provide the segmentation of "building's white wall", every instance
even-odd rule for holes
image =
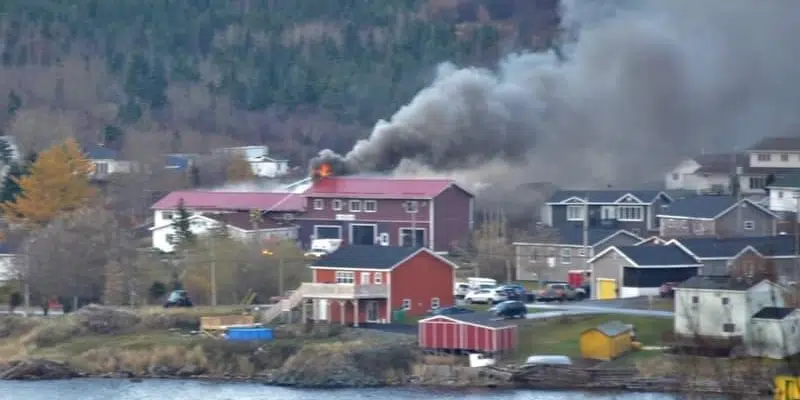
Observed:
[[[260,243],[271,240],[297,240],[298,236],[298,228],[294,226],[285,227],[255,231],[245,231],[228,225],[227,229],[231,238],[242,241],[249,240],[256,240]],[[175,246],[169,241],[171,235],[174,239],[175,231],[174,227],[170,223],[152,231],[152,246],[162,251],[167,252],[173,251]],[[190,229],[196,236],[202,236],[208,233],[214,226],[217,222],[201,218],[193,218],[191,222]]]
[[[163,225],[172,223],[174,218],[177,216],[177,210],[154,210],[154,219],[153,226],[157,228]],[[201,210],[197,210],[187,209],[187,212],[192,216],[201,214],[204,212]]]
[[[287,174],[289,170],[287,161],[275,161],[250,161],[251,168],[254,175],[261,177],[273,178],[282,176]]]
[[[687,336],[701,336],[721,338],[740,336],[744,334],[747,320],[751,314],[743,312],[747,307],[747,297],[745,292],[723,291],[712,291],[682,288],[675,288],[675,314],[674,325],[676,334]],[[727,333],[723,331],[723,324],[734,323],[734,332]],[[692,304],[692,296],[696,296],[700,299],[698,304]],[[726,297],[730,300],[728,305],[723,305],[721,300]]]
[[[800,353],[800,321],[799,314],[796,310],[794,314],[781,320],[765,319],[753,319],[751,323],[750,331],[746,339],[746,346],[748,355],[756,357],[763,357],[775,359],[781,359]]]
[[[629,287],[622,287],[620,291],[620,298],[628,298],[644,296],[659,296],[659,288],[651,288]]]
[[[117,173],[129,173],[133,171],[133,162],[129,161],[120,160],[104,159],[94,159],[89,161],[94,165],[97,174],[101,170],[98,166],[98,164],[105,164],[107,167],[107,171],[101,175]]]
[[[769,191],[769,207],[772,211],[781,212],[797,212],[798,208],[798,199],[795,197],[800,194],[800,190],[785,189],[777,188]]]
[[[763,168],[800,168],[800,153],[775,152],[765,151],[763,152],[753,152],[749,154],[750,167]],[[759,160],[759,154],[769,154],[771,158],[767,161],[763,161]],[[783,162],[782,155],[788,156],[787,160]]]
[[[4,282],[13,279],[15,273],[14,266],[14,261],[16,258],[16,256],[11,254],[4,254],[0,256],[0,282]]]
[[[762,282],[748,289],[748,304],[747,315],[752,316],[763,308],[766,307],[784,307],[785,305],[784,296],[777,287],[767,283],[768,282]]]

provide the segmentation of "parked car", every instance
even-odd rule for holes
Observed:
[[[473,313],[474,311],[468,308],[461,307],[455,306],[450,307],[444,307],[430,311],[432,315],[455,315],[460,314]]]
[[[528,313],[527,307],[520,301],[512,300],[502,302],[493,307],[490,311],[495,315],[499,317],[507,318],[511,319],[516,318],[525,318]]]
[[[492,289],[479,289],[469,293],[465,296],[464,300],[467,304],[478,303],[494,304],[502,302],[508,300],[507,294],[504,290]]]
[[[454,296],[463,298],[470,290],[470,288],[469,284],[465,283],[456,283],[454,290]]]
[[[193,304],[186,290],[176,290],[171,292],[167,299],[164,305],[164,308],[179,307],[193,307]]]
[[[497,289],[505,290],[508,294],[509,299],[516,300],[525,300],[526,290],[523,286],[516,284],[506,284],[499,287]]]
[[[585,297],[584,293],[573,288],[568,283],[549,283],[537,294],[537,300],[548,302],[555,301],[570,301],[583,299]]]
[[[674,297],[674,288],[679,285],[679,282],[664,282],[659,288],[659,293],[660,297],[666,298],[667,297]]]

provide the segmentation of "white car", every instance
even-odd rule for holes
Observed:
[[[455,286],[454,291],[454,295],[458,297],[462,297],[466,295],[470,290],[470,288],[468,284],[464,283],[457,283]]]
[[[479,289],[481,290],[476,290],[469,293],[464,297],[464,300],[467,304],[478,303],[494,304],[509,300],[505,291],[494,289]]]

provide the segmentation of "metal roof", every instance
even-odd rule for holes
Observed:
[[[695,173],[718,174],[733,174],[736,167],[743,167],[748,165],[749,157],[745,154],[729,154],[701,154],[691,159],[700,165],[700,166]]]
[[[281,212],[299,212],[305,209],[305,200],[303,196],[289,193],[267,192],[232,192],[198,191],[185,190],[187,191],[175,191],[168,194],[153,205],[151,209],[172,210],[177,209],[179,202],[183,200],[186,208],[202,210],[239,210],[246,211],[257,210]]]
[[[748,149],[750,151],[800,151],[800,137],[770,137],[763,139]]]
[[[621,246],[616,248],[619,251],[639,266],[676,266],[681,265],[692,266],[701,264],[696,259],[679,247],[675,245],[649,245],[645,244],[636,246]]]
[[[700,259],[713,258],[732,258],[736,256],[744,249],[749,246],[751,247],[766,257],[775,256],[789,256],[794,255],[794,235],[780,235],[776,236],[754,237],[735,237],[725,238],[703,237],[679,238],[673,240],[683,246]]]
[[[381,246],[357,245],[350,245],[341,247],[332,253],[322,257],[314,262],[311,267],[338,268],[352,268],[356,269],[360,268],[371,269],[391,269],[420,250],[420,247]]]
[[[504,319],[497,317],[490,313],[482,312],[476,312],[474,313],[468,313],[456,314],[441,316],[443,317],[466,323],[494,328],[510,327],[512,326],[516,327],[516,324]]]
[[[86,151],[86,155],[87,159],[94,160],[117,160],[119,157],[119,152],[113,149],[101,146],[95,146],[90,148]]]
[[[558,228],[558,244],[579,245],[583,245],[583,230],[580,223],[578,223],[574,226],[563,226]],[[638,240],[643,239],[630,232],[624,230],[614,229],[601,229],[595,228],[593,229],[588,229],[588,241],[590,246],[594,246],[599,242],[603,241],[616,234],[626,235]]]
[[[696,275],[678,285],[678,288],[717,290],[744,291],[761,282],[726,276],[706,276]]]
[[[313,184],[304,194],[310,197],[360,197],[402,199],[430,199],[436,197],[449,187],[454,185],[469,193],[469,192],[457,185],[453,180],[445,179],[414,179],[406,178],[402,179],[383,176],[379,177],[345,176],[339,177],[329,177],[323,178]]]
[[[631,330],[630,326],[619,321],[610,321],[593,328],[587,329],[586,331],[592,330],[596,330],[600,332],[609,337],[614,337]]]
[[[548,203],[561,203],[573,197],[585,202],[588,197],[588,203],[614,203],[622,199],[627,195],[631,195],[642,202],[642,204],[650,204],[656,201],[659,195],[663,195],[667,196],[664,191],[656,190],[558,190],[548,199]]]
[[[765,307],[752,316],[752,318],[769,319],[780,320],[785,318],[797,310],[797,308],[779,307]]]
[[[679,199],[662,208],[657,217],[679,217],[695,219],[715,219],[720,217],[729,211],[735,209],[736,205],[740,203],[748,205],[756,208],[764,213],[776,218],[778,216],[760,205],[748,199],[737,200],[736,196],[724,195],[706,195]]]

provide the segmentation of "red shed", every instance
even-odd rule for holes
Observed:
[[[456,350],[487,353],[500,353],[515,350],[518,342],[518,334],[517,325],[509,321],[496,319],[493,315],[482,313],[468,314],[444,315],[434,316],[420,320],[418,324],[418,339],[421,348],[428,350]]]

